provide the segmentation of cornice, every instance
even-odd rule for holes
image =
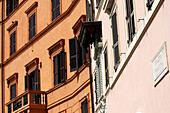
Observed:
[[[38,2],[34,2],[25,12],[27,15],[37,7],[38,7]]]
[[[11,31],[12,29],[18,25],[18,21],[16,21],[12,23],[7,29],[7,31]]]

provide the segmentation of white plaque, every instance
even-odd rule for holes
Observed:
[[[167,73],[169,69],[168,70],[168,65],[166,51],[166,43],[164,43],[161,47],[158,52],[152,60],[152,72],[153,70],[154,81],[155,85],[159,82],[162,77]]]

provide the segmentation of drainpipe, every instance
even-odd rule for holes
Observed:
[[[2,13],[1,18],[1,99],[2,109],[2,113],[4,113],[4,108],[3,103],[4,105],[3,99],[4,101],[3,96],[3,81],[4,83],[3,78],[3,0],[2,1],[2,6],[1,15]]]
[[[87,46],[88,52],[89,66],[89,72],[90,80],[90,84],[91,98],[92,109],[92,113],[94,113],[94,104],[93,89],[93,81],[92,72],[91,68],[92,70],[91,64],[91,60],[90,53],[91,45],[89,44],[88,48]],[[91,0],[86,0],[86,21],[93,21],[93,1]],[[88,13],[88,7],[90,9]],[[88,14],[89,13],[91,14]]]
[[[92,113],[94,113],[94,102],[93,97],[94,99],[93,94],[93,84],[92,86],[93,81],[92,77],[91,64],[91,60],[90,53],[91,45],[89,43],[88,50],[88,54],[89,64],[89,68],[90,82],[90,87],[91,95],[92,109]]]

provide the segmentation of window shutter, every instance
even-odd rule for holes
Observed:
[[[29,20],[29,41],[32,37],[32,33],[31,31],[32,25],[32,17],[30,17]]]
[[[81,104],[81,109],[82,113],[88,113],[88,104],[87,97]]]
[[[13,51],[12,47],[12,43],[13,39],[11,34],[10,37],[10,55],[12,55],[12,49]]]
[[[11,85],[10,89],[11,95],[11,100],[16,97],[16,83],[12,85]]]
[[[55,0],[57,1],[56,5],[57,3],[56,8],[56,12],[57,12],[56,16],[57,18],[60,14],[60,0]]]
[[[14,0],[14,8],[16,8],[18,4],[18,0]]]
[[[59,16],[60,14],[60,0],[52,0],[52,20],[53,20]]]
[[[60,53],[60,76],[61,82],[64,82],[65,80],[65,56],[64,51],[63,49]]]
[[[32,30],[32,34],[33,36],[31,37],[34,37],[36,33],[36,21],[35,16],[36,16],[34,12],[33,16],[32,20],[33,18],[32,22],[33,20]]]
[[[30,89],[30,84],[29,75],[26,75],[25,78],[25,91]]]
[[[69,50],[70,54],[70,71],[73,71],[78,69],[78,65],[77,52],[77,38],[75,37],[71,39],[69,39],[69,48],[70,52]]]
[[[118,36],[117,23],[117,15],[115,12],[114,15],[112,17],[112,23],[113,37],[113,43],[114,53],[115,65],[117,65],[118,64],[120,59],[119,52],[119,45]]]
[[[35,90],[40,90],[40,74],[38,69],[35,69]]]
[[[11,0],[6,0],[6,16],[8,16],[10,12],[10,4]]]
[[[59,66],[58,68],[59,64],[59,60],[58,57],[60,56],[57,55],[53,57],[53,66],[54,70],[53,68],[54,78],[54,85],[57,85],[59,82],[58,78],[59,74]]]

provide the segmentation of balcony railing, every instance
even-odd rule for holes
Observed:
[[[8,113],[17,112],[21,110],[23,111],[29,109],[30,106],[39,105],[40,105],[39,107],[41,106],[42,109],[46,109],[46,93],[42,91],[36,91],[31,90],[27,91],[20,95],[16,97],[7,103],[6,104],[8,108]],[[20,109],[21,108],[23,109]]]

